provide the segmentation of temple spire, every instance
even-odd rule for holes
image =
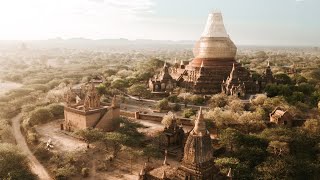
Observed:
[[[197,119],[196,118],[194,129],[193,128],[194,133],[201,136],[206,134],[206,126],[204,120],[203,114],[202,111],[202,107],[200,107],[200,108]]]
[[[165,156],[164,160],[163,165],[168,165],[167,160],[167,150],[165,150]]]
[[[233,176],[232,175],[232,169],[230,167],[227,175],[227,177],[231,180],[232,180]]]
[[[164,74],[168,74],[169,73],[169,69],[167,63],[167,61],[165,61],[163,68],[163,72]]]
[[[203,59],[200,67],[203,68],[204,66]]]
[[[202,35],[202,37],[229,37],[227,33],[224,25],[222,16],[221,12],[217,11],[213,11],[215,12],[209,14],[206,25],[204,31]]]

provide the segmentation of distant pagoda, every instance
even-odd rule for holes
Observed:
[[[206,26],[200,39],[196,43],[193,50],[194,58],[189,64],[184,67],[178,67],[172,70],[172,76],[177,81],[177,85],[188,89],[192,92],[198,94],[214,94],[222,92],[223,81],[226,81],[232,70],[239,72],[240,74],[236,80],[240,82],[234,84],[244,84],[244,93],[254,93],[259,89],[258,86],[252,79],[249,71],[243,67],[235,59],[237,48],[228,35],[225,28],[221,12],[215,12],[209,14]]]

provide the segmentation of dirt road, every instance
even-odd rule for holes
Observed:
[[[13,118],[12,119],[12,123],[13,131],[17,144],[24,154],[27,155],[31,169],[34,174],[38,175],[39,179],[44,180],[52,180],[45,168],[42,165],[36,158],[31,151],[27,145],[26,141],[24,137],[21,132],[20,127],[20,122],[22,118],[22,115],[20,114]]]

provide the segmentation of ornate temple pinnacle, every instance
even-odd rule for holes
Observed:
[[[193,50],[193,53],[195,57],[196,58],[219,59],[234,59],[236,54],[237,49],[233,42],[230,39],[225,28],[221,12],[215,12],[209,14],[204,30],[199,41],[197,41]]]
[[[204,120],[203,121],[204,117],[203,119],[202,107],[200,107],[199,113],[197,118],[195,122],[194,130],[193,130],[196,135],[201,135],[199,136],[205,135],[207,130],[206,131],[206,126]]]
[[[167,66],[167,61],[165,61],[164,66],[165,69]]]
[[[223,21],[222,13],[220,12],[214,11],[214,12],[209,14],[206,24],[205,28],[202,34],[202,37],[229,37],[226,31]]]
[[[203,59],[200,67],[203,68],[204,66]]]
[[[227,176],[228,177],[231,179],[232,179],[232,168],[229,168],[229,170]]]

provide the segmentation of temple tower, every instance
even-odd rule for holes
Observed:
[[[177,179],[185,179],[204,180],[208,180],[219,179],[219,173],[214,165],[213,156],[213,148],[211,144],[211,140],[209,132],[207,131],[205,123],[203,118],[202,109],[200,108],[198,116],[195,122],[195,125],[193,129],[190,133],[187,139],[184,149],[184,156],[181,165],[178,169],[177,175]]]
[[[223,80],[226,80],[231,71],[233,66],[237,69],[242,69],[238,71],[244,74],[241,77],[242,81],[247,81],[250,77],[250,73],[235,60],[235,57],[237,52],[237,48],[228,35],[223,22],[223,18],[221,12],[214,12],[209,14],[205,28],[200,38],[196,43],[193,49],[194,59],[185,67],[185,71],[178,76],[177,81],[178,85],[186,88],[197,94],[215,94],[221,92],[221,85]]]

